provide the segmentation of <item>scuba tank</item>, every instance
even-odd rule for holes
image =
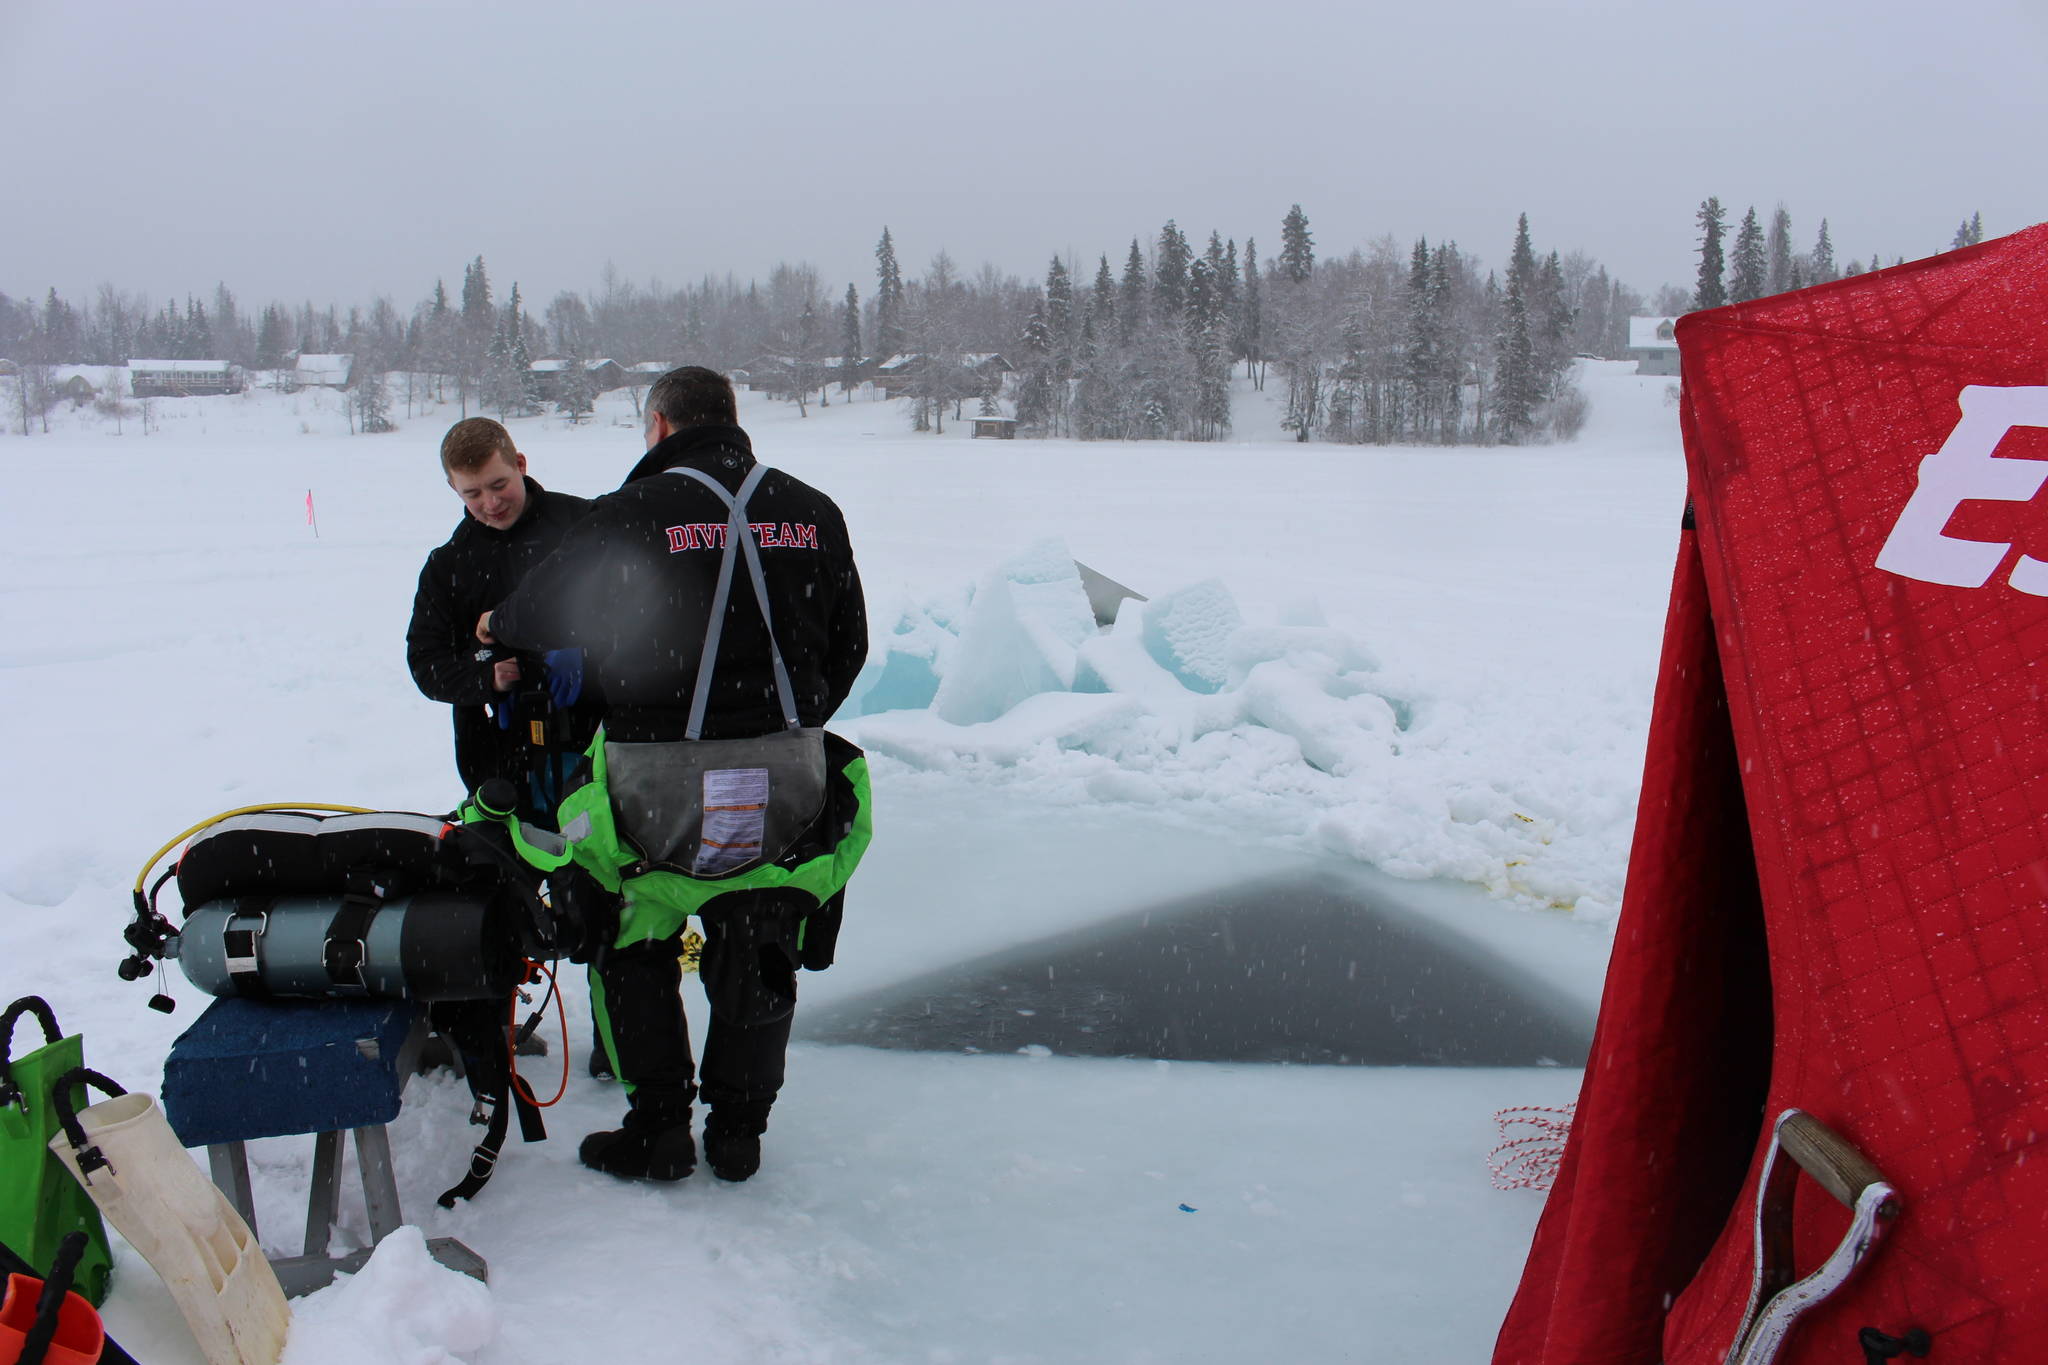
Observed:
[[[406,997],[429,1002],[502,999],[521,981],[524,959],[555,957],[553,918],[539,892],[540,876],[512,854],[508,835],[496,824],[473,826],[413,813],[357,811],[326,816],[285,809],[259,809],[223,817],[203,826],[157,889],[174,874],[187,912],[183,926],[173,927],[138,888],[138,917],[126,934],[135,953],[121,969],[126,978],[148,974],[151,959],[176,958],[195,987],[214,995],[305,998]]]
[[[191,984],[212,995],[323,998],[339,996],[403,997],[426,1001],[502,998],[520,981],[524,969],[504,898],[457,891],[429,890],[365,904],[344,895],[227,898],[204,903],[189,913],[180,933],[166,944],[166,957],[175,957]]]

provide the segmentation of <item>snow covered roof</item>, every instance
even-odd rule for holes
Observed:
[[[597,358],[584,361],[584,366],[587,371],[595,371],[606,365],[612,365],[617,363],[609,358]]]
[[[549,358],[531,362],[529,369],[534,372],[546,373],[559,372],[565,370],[569,363],[566,359],[556,358]]]
[[[627,367],[631,373],[654,376],[658,376],[667,372],[672,367],[663,362],[650,361],[637,363]]]
[[[231,369],[231,362],[222,360],[138,359],[132,357],[127,364],[131,370],[147,371],[160,373],[223,374]]]
[[[1629,348],[1644,350],[1675,350],[1677,344],[1674,337],[1673,328],[1676,317],[1640,317],[1632,316],[1629,320]]]
[[[920,353],[894,354],[876,368],[883,372],[893,372],[902,370],[923,359]],[[1007,363],[999,353],[988,352],[962,353],[960,360],[963,365],[970,368],[979,368],[993,362]]]
[[[294,366],[294,376],[303,382],[324,382],[338,384],[345,383],[350,376],[354,359],[353,353],[314,353],[299,355]]]

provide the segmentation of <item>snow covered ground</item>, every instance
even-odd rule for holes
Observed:
[[[1181,897],[1327,867],[1592,1007],[1619,897],[1683,482],[1669,382],[1591,365],[1592,422],[1575,444],[1534,450],[1369,450],[1285,441],[1262,394],[1240,394],[1237,440],[1212,446],[986,441],[911,435],[895,404],[841,402],[809,413],[745,395],[742,415],[764,457],[835,494],[855,535],[873,616],[874,665],[842,724],[875,759],[878,841],[854,888],[838,967],[804,980],[805,1014],[973,957]],[[402,1196],[428,1236],[458,1235],[491,1262],[490,1292],[472,1296],[394,1241],[363,1276],[303,1303],[291,1362],[685,1358],[706,1361],[1472,1361],[1486,1358],[1541,1199],[1492,1189],[1484,1163],[1498,1106],[1569,1101],[1576,1070],[1322,1067],[897,1052],[799,1042],[759,1177],[744,1185],[623,1186],[577,1167],[575,1138],[618,1117],[617,1092],[574,1073],[545,1145],[511,1145],[490,1190],[451,1214],[432,1207],[473,1140],[455,1082],[422,1078],[394,1129]],[[419,563],[459,515],[433,455],[453,408],[407,418],[396,435],[349,438],[337,395],[310,392],[157,402],[153,435],[66,409],[52,434],[0,439],[8,499],[0,520],[0,697],[13,720],[0,871],[0,998],[43,993],[103,1071],[152,1090],[172,1038],[204,1001],[171,972],[181,1012],[167,1020],[112,976],[136,865],[176,831],[231,805],[292,800],[440,811],[454,803],[446,712],[412,690],[401,641]],[[583,495],[610,489],[638,454],[637,427],[622,393],[579,428],[546,417],[513,424],[536,477]],[[198,1360],[166,1293],[124,1248],[109,1330],[150,1362]],[[256,1144],[260,1232],[272,1248],[296,1250],[311,1140]],[[1088,626],[1067,555],[1146,595],[1105,635]],[[574,1052],[588,1045],[581,983],[569,982]],[[344,1233],[366,1228],[360,1205],[344,1201]]]

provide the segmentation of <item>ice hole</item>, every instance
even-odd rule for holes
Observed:
[[[1339,877],[1312,873],[1160,903],[1101,924],[992,953],[797,1017],[799,1034],[812,1041],[908,1050],[1157,1058],[1176,1060],[1400,1066],[1581,1066],[1590,1048],[1592,1011],[1500,955],[1424,915],[1367,893]]]

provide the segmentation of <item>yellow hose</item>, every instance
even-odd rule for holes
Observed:
[[[336,813],[365,814],[376,813],[370,809],[351,806],[316,803],[288,803],[245,806],[220,813],[192,826],[165,843],[146,861],[136,879],[134,889],[138,894],[145,893],[148,876],[159,861],[181,842],[223,821],[240,815],[270,812],[318,811]]]

